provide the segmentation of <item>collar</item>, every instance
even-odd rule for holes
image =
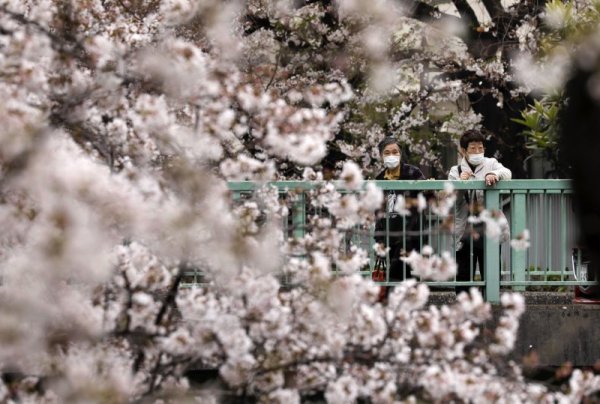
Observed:
[[[466,158],[463,157],[460,163],[460,164],[462,171],[470,172],[472,173],[476,173],[482,170],[485,164],[485,156],[483,162],[477,166],[476,166],[474,171],[472,170],[470,165],[467,161]]]
[[[387,168],[384,172],[384,179],[389,180],[396,180],[400,179],[401,169],[401,165],[399,164],[394,170],[390,171]]]

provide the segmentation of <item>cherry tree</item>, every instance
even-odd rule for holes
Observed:
[[[403,143],[413,163],[432,166],[439,175],[445,176],[445,167],[441,167],[440,155],[466,129],[485,127],[495,134],[490,143],[492,152],[502,153],[508,164],[519,177],[523,175],[521,163],[527,155],[524,138],[517,134],[522,130],[514,121],[527,106],[531,89],[520,80],[522,60],[536,52],[538,26],[543,26],[544,2],[484,1],[437,2],[413,1],[385,2],[379,7],[363,1],[310,1],[291,9],[280,6],[264,6],[272,2],[251,1],[247,9],[243,28],[253,67],[258,63],[266,73],[263,82],[264,87],[286,91],[300,87],[299,93],[308,91],[310,84],[346,80],[354,92],[353,99],[338,106],[346,114],[323,165],[329,168],[347,158],[359,161],[368,174],[372,174],[378,158],[377,143],[386,134],[397,136]],[[312,100],[324,100],[321,92],[311,88]],[[279,170],[292,176],[293,171]]]
[[[379,42],[412,17],[388,2],[310,2],[303,6],[281,1],[234,2],[169,0],[159,1],[116,0],[48,1],[4,1],[0,3],[1,91],[0,130],[0,268],[2,279],[0,290],[0,395],[4,401],[65,402],[116,402],[145,399],[219,399],[233,396],[288,403],[316,394],[331,402],[417,400],[573,401],[594,393],[600,384],[598,376],[575,371],[568,390],[555,392],[542,385],[525,382],[517,365],[506,359],[515,342],[518,319],[524,309],[523,298],[514,293],[502,296],[503,314],[492,333],[482,332],[492,310],[475,289],[450,306],[428,306],[428,287],[410,280],[393,289],[386,304],[377,302],[378,286],[358,274],[368,263],[367,251],[344,241],[349,228],[370,226],[384,198],[380,190],[364,181],[359,165],[346,161],[341,172],[343,193],[310,167],[322,160],[343,128],[364,125],[353,112],[390,88],[379,79],[392,66],[387,49],[377,49]],[[314,181],[315,188],[304,195],[313,212],[328,211],[328,215],[310,215],[304,236],[288,234],[282,228],[298,195],[292,189],[284,200],[267,183],[287,172]],[[458,97],[452,82],[440,80],[440,89],[420,90],[405,98],[395,125],[408,128],[426,124],[429,116],[415,110],[411,96]],[[328,63],[338,54],[341,62],[373,81],[359,92],[345,70],[283,70],[283,58]],[[422,276],[452,275],[456,265],[447,254],[426,249],[408,260]],[[218,370],[217,381],[206,388],[192,388],[184,373],[199,366]],[[226,180],[253,180],[259,189],[244,199],[233,201]],[[201,272],[206,280],[202,287],[184,288],[189,272]],[[308,51],[288,53],[273,45],[279,41]],[[426,50],[430,58],[452,59],[434,46]],[[421,73],[419,63],[404,59],[408,70]],[[273,27],[251,31],[253,25],[268,23]],[[338,27],[331,32],[322,25],[323,20]]]

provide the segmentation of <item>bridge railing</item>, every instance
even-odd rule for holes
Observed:
[[[521,251],[513,249],[508,241],[501,243],[486,236],[484,242],[484,278],[471,264],[470,281],[425,282],[435,287],[477,286],[485,289],[487,301],[498,302],[501,288],[520,290],[531,288],[566,287],[578,285],[591,286],[593,282],[573,277],[573,266],[577,260],[581,263],[581,255],[574,257],[573,252],[576,247],[576,225],[573,212],[571,184],[569,180],[519,180],[501,181],[491,188],[482,181],[451,181],[426,180],[422,181],[372,181],[385,192],[438,194],[450,182],[461,198],[461,191],[482,191],[484,195],[484,206],[486,210],[504,213],[510,225],[511,238],[515,238],[527,228],[530,233],[530,248]],[[419,212],[413,211],[418,217],[418,228],[404,229],[399,234],[391,232],[389,226],[389,213],[381,212],[379,217],[386,221],[382,236],[389,242],[391,236],[400,236],[405,245],[407,237],[419,238],[419,247],[430,244],[436,252],[449,251],[455,256],[456,237],[448,218],[439,217],[429,207]],[[277,188],[280,197],[284,199],[291,194],[290,213],[281,223],[284,234],[291,238],[302,238],[309,229],[309,217],[315,215],[328,215],[321,209],[314,209],[310,203],[311,192],[317,185],[311,182],[297,181],[283,181],[268,184]],[[347,247],[355,245],[370,252],[371,265],[362,272],[367,277],[373,269],[375,226],[356,227],[345,233],[343,244]],[[234,201],[245,201],[260,185],[252,182],[229,182]],[[339,182],[334,184],[341,193],[352,192],[344,189]],[[393,285],[398,283],[390,280],[388,275],[384,285]],[[449,213],[455,217],[455,209]]]

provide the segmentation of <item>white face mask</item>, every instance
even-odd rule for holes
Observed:
[[[481,164],[484,160],[484,153],[480,153],[478,154],[468,154],[468,158],[467,159],[469,163],[476,166]]]
[[[384,166],[389,169],[391,169],[396,168],[399,164],[400,160],[400,156],[395,156],[391,155],[393,156],[388,156],[384,157],[383,162],[384,160]]]

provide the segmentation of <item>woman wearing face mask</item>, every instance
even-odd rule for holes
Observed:
[[[458,194],[456,204],[455,230],[456,240],[456,259],[458,266],[456,281],[471,281],[471,264],[474,273],[477,263],[479,263],[481,278],[484,281],[484,260],[483,254],[484,250],[482,228],[476,227],[467,232],[467,222],[469,215],[477,216],[484,206],[484,191],[465,191]],[[462,157],[460,164],[452,167],[448,176],[448,180],[484,180],[487,186],[492,186],[501,180],[511,179],[513,173],[494,158],[484,157],[484,136],[480,131],[470,130],[461,135],[459,151]],[[456,287],[456,292],[468,291],[468,287],[464,286]],[[508,233],[504,234],[504,238],[509,237]],[[473,243],[471,248],[471,239]]]
[[[389,240],[389,250],[390,266],[389,277],[390,281],[400,281],[404,279],[404,270],[410,278],[410,266],[404,264],[399,258],[414,249],[420,251],[420,243],[421,239],[419,219],[419,215],[416,211],[416,202],[411,209],[411,215],[403,216],[397,211],[402,204],[402,198],[397,198],[401,196],[405,198],[407,209],[416,199],[418,191],[405,192],[391,190],[385,192],[387,223],[388,227],[386,232],[386,219],[385,214],[376,221],[375,238],[376,242],[385,245]],[[376,178],[376,180],[421,180],[425,179],[419,168],[402,162],[401,157],[401,148],[396,138],[390,136],[383,139],[378,146],[381,157],[383,161],[384,169]],[[423,244],[428,243],[423,236]]]

